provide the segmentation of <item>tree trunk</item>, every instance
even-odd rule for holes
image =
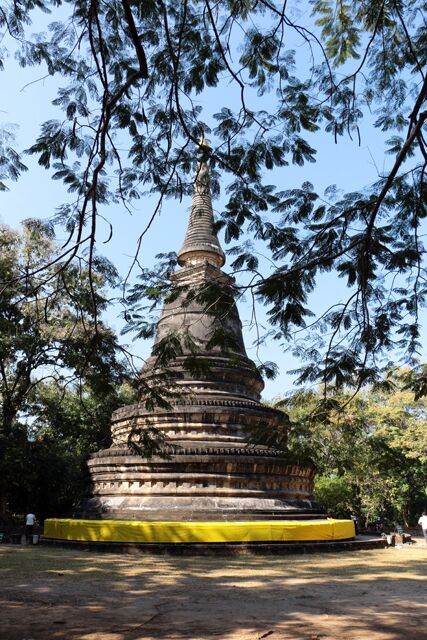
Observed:
[[[0,426],[0,515],[5,516],[8,510],[8,481],[5,466],[5,462],[7,454],[7,448],[12,432],[14,422],[16,418],[17,412],[11,403],[6,399],[3,403],[2,412],[2,420]]]
[[[409,529],[410,525],[409,520],[409,506],[410,505],[406,504],[403,509],[402,512],[404,527],[407,529]]]

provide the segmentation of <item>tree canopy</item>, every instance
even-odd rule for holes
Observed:
[[[386,354],[398,352],[415,366],[420,346],[420,312],[426,297],[425,252],[422,227],[426,214],[426,182],[427,150],[425,136],[427,86],[425,0],[358,0],[353,3],[317,0],[308,3],[313,19],[296,19],[290,4],[264,0],[185,0],[178,2],[163,0],[18,0],[0,7],[0,24],[22,65],[45,65],[49,74],[59,75],[61,87],[55,100],[59,117],[44,123],[30,151],[75,197],[56,212],[55,222],[64,224],[70,237],[57,263],[58,270],[87,246],[89,277],[93,273],[100,209],[107,202],[127,204],[145,193],[158,194],[158,203],[142,226],[140,242],[155,219],[164,197],[181,197],[188,192],[202,125],[210,136],[214,194],[226,188],[226,199],[220,218],[236,271],[248,273],[241,287],[266,306],[271,326],[268,337],[283,343],[297,333],[305,336],[295,349],[302,362],[298,381],[338,385],[374,383],[390,363]],[[336,139],[342,136],[360,137],[360,123],[367,113],[374,115],[374,127],[389,134],[390,169],[359,190],[343,195],[333,186],[321,195],[309,181],[284,191],[269,183],[268,170],[315,161],[315,133],[323,129]],[[313,316],[308,298],[325,272],[335,272],[348,285],[348,295],[318,318]],[[2,184],[17,177],[23,167],[6,134],[0,144]],[[221,103],[214,113],[202,108],[199,97],[216,95],[219,102],[224,85],[231,85],[238,96],[236,107]],[[53,13],[48,33],[30,36],[30,23],[40,11]],[[268,258],[268,268],[255,256],[253,241],[263,245]],[[418,393],[426,392],[426,375],[421,369],[413,381]]]
[[[0,227],[0,281],[2,288],[0,299],[0,511],[6,510],[8,496],[14,485],[22,480],[19,462],[31,446],[31,427],[38,412],[34,413],[40,385],[54,383],[58,399],[69,387],[74,389],[77,396],[82,385],[102,403],[106,397],[115,396],[117,386],[123,379],[125,368],[118,355],[116,337],[100,318],[96,319],[92,302],[92,292],[96,297],[98,314],[106,305],[105,286],[114,282],[116,272],[108,263],[96,257],[90,285],[86,263],[77,261],[58,271],[55,260],[59,249],[50,227],[30,220],[25,223],[22,234],[5,227]],[[90,440],[96,424],[96,420],[86,437]]]
[[[261,429],[252,434],[253,441],[282,446],[285,442],[296,459],[304,460],[308,458],[314,461],[318,471],[315,483],[315,495],[328,512],[334,515],[348,517],[352,511],[365,522],[372,524],[379,518],[391,524],[395,522],[407,526],[414,525],[427,503],[427,403],[425,398],[415,401],[411,392],[405,388],[408,371],[400,370],[391,374],[391,387],[386,390],[367,389],[354,397],[353,393],[330,390],[327,407],[323,399],[323,393],[301,390],[287,395],[276,404],[290,415],[292,424],[288,434],[279,430],[267,434]]]

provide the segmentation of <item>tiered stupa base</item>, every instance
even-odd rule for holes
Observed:
[[[226,450],[206,449],[173,456],[168,459],[158,458],[144,459],[123,448],[103,450],[93,455],[88,462],[92,480],[92,496],[85,504],[81,512],[82,517],[143,520],[148,521],[208,521],[285,519],[325,517],[320,506],[311,499],[314,468],[310,466],[301,466],[278,455],[277,451],[254,448],[230,448]]]
[[[307,543],[319,543],[319,549],[327,549],[335,543],[354,540],[354,525],[352,520],[329,520],[311,497],[315,468],[311,465],[300,465],[285,458],[282,452],[264,447],[210,447],[205,443],[191,449],[180,448],[180,454],[171,452],[170,458],[155,457],[148,460],[132,453],[130,449],[118,446],[95,453],[88,462],[92,480],[92,493],[81,510],[78,519],[53,519],[45,521],[45,539],[55,542],[82,543],[94,544],[98,549],[136,548],[164,552],[180,546],[197,554],[199,549],[217,548],[222,554],[242,544],[248,552],[270,552],[275,545],[303,545]]]

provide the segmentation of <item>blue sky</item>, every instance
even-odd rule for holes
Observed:
[[[337,145],[330,134],[319,132],[311,139],[317,151],[317,162],[300,167],[289,165],[266,176],[266,181],[283,189],[297,187],[305,180],[312,182],[319,193],[331,184],[337,184],[343,192],[357,190],[374,181],[384,170],[390,158],[384,154],[384,138],[373,126],[373,118],[369,114],[361,124],[361,145],[347,138],[339,139]],[[17,148],[24,149],[31,145],[39,132],[40,123],[50,118],[61,118],[59,111],[49,103],[55,96],[57,82],[55,78],[44,78],[43,70],[35,68],[21,69],[11,57],[1,77],[2,87],[0,102],[0,126],[9,123],[16,124]],[[55,208],[66,200],[68,195],[63,184],[50,178],[50,173],[39,167],[35,158],[27,157],[25,161],[30,168],[17,183],[9,183],[10,191],[1,194],[0,221],[14,227],[18,226],[21,220],[30,217],[46,218],[53,214]],[[123,206],[114,204],[103,212],[115,230],[109,244],[102,244],[108,235],[107,224],[99,237],[98,251],[112,260],[122,275],[126,273],[135,250],[136,239],[148,220],[155,205],[156,199],[147,197],[132,205],[132,214],[128,213]],[[184,237],[191,198],[187,198],[181,203],[169,200],[164,203],[161,212],[142,243],[141,262],[147,266],[152,265],[156,253],[178,250]],[[276,342],[260,350],[261,359],[276,361],[281,373],[275,381],[267,381],[263,397],[271,398],[292,388],[292,377],[285,373],[299,365],[288,353],[284,353]],[[317,313],[343,298],[346,292],[341,281],[330,275],[323,278],[310,300],[311,306]],[[226,104],[232,106],[236,99],[231,88],[228,95],[222,90],[211,90],[199,100],[208,115],[203,118],[213,127],[215,122],[209,122],[210,115]],[[249,357],[256,357],[255,351],[251,346],[256,332],[249,330],[250,307],[242,301],[239,308],[245,331],[245,339]],[[108,322],[119,332],[121,323],[117,316],[119,309],[113,307],[108,314]],[[143,356],[149,355],[150,344],[133,344],[134,349]],[[264,311],[258,309],[259,319],[264,322]],[[222,203],[220,199],[214,203],[214,208],[220,209]],[[264,96],[262,100],[268,105],[269,96]]]

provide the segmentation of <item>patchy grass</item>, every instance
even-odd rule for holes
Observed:
[[[300,556],[222,558],[106,555],[40,546],[0,546],[1,617],[0,638],[7,640],[96,640],[171,639],[206,640],[217,638],[240,640],[277,639],[400,640],[425,640],[427,620],[427,548],[418,540],[416,544],[394,549]]]

